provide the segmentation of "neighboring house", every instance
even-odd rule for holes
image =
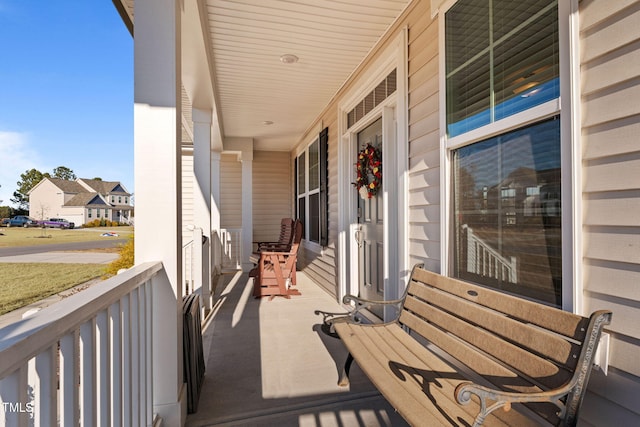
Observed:
[[[131,219],[131,212],[133,208],[130,203],[131,195],[119,182],[114,182],[85,179],[80,178],[74,181],[52,178],[45,178],[29,192],[30,215],[40,220],[52,217],[59,217],[75,223],[77,227],[96,219],[104,219],[124,223],[129,223]]]

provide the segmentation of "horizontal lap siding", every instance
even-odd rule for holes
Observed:
[[[292,204],[292,197],[293,191],[291,179],[292,162],[288,152],[255,151],[253,158],[253,241],[275,241],[279,238],[281,218],[292,217],[293,213]]]
[[[428,1],[420,3],[409,26],[408,100],[409,104],[409,245],[410,263],[424,262],[427,269],[439,272],[441,256],[440,207],[440,154],[439,133],[438,30],[437,19],[432,20]]]
[[[607,424],[640,425],[640,408],[638,398],[640,394],[640,365],[636,357],[640,352],[640,252],[640,177],[640,103],[636,101],[640,95],[640,1],[628,0],[583,0],[580,5],[581,75],[583,170],[583,201],[584,312],[605,308],[613,310],[613,320],[607,331],[611,334],[610,364],[613,368],[607,378],[595,373],[582,417],[599,425],[599,421]],[[605,421],[601,414],[608,415]]]

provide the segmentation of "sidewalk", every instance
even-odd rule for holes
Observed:
[[[43,252],[30,254],[7,256],[0,256],[0,263],[52,263],[107,264],[118,258],[119,253],[109,253],[87,252]]]

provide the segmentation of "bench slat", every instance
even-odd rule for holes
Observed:
[[[406,297],[405,308],[418,314],[441,329],[445,329],[480,350],[496,358],[513,369],[514,367],[522,373],[530,377],[538,379],[547,389],[558,387],[570,379],[571,373],[565,370],[560,369],[559,366],[529,352],[522,348],[510,343],[505,343],[504,339],[452,315],[411,297]],[[413,315],[404,310],[399,321],[404,324],[408,317]],[[413,319],[411,323],[418,326],[425,321]],[[425,338],[437,345],[431,338],[425,336]],[[489,374],[481,371],[482,376]],[[416,332],[420,333],[417,328]]]
[[[426,283],[434,287],[468,300],[472,301],[510,316],[572,338],[580,342],[584,340],[589,319],[584,317],[516,297],[456,279],[439,275],[423,269],[417,269],[414,274],[414,280]],[[468,292],[475,292],[478,296],[473,296]]]
[[[555,361],[573,370],[580,353],[580,347],[569,342],[561,336],[521,322],[468,300],[422,283],[413,282],[408,293],[424,300],[431,305],[436,306],[496,334],[505,338],[521,347]],[[524,364],[518,364],[516,368],[521,369]],[[483,294],[479,291],[478,296]]]

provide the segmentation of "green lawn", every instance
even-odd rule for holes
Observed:
[[[48,228],[44,229],[38,228],[22,228],[14,227],[8,228],[4,227],[0,228],[0,247],[27,246],[43,245],[56,243],[80,242],[87,241],[102,240],[107,238],[99,236],[106,231],[113,231],[119,234],[123,238],[129,237],[133,232],[133,228],[129,226],[121,227],[107,227],[80,229],[65,230],[53,228]]]
[[[105,270],[105,264],[59,264],[37,263],[0,263],[0,315],[35,302],[92,279],[103,275]]]

